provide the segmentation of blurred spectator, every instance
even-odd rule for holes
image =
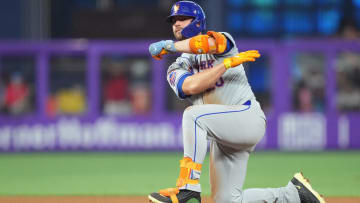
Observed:
[[[337,59],[337,106],[340,111],[360,111],[360,53],[357,53],[348,51],[340,54]],[[356,22],[350,19],[344,19],[339,27],[338,36],[343,39],[354,40],[358,40],[360,36],[359,30],[356,26]]]
[[[352,40],[356,40],[359,39],[360,35],[359,29],[357,28],[356,23],[354,20],[346,18],[344,18],[341,22],[339,26],[337,37],[344,39]]]
[[[131,107],[129,95],[129,82],[127,76],[127,70],[125,64],[121,61],[117,60],[110,63],[107,70],[107,75],[104,84],[104,88],[103,92],[104,96],[104,113],[107,115],[120,115],[129,114],[131,111]]]
[[[131,101],[133,113],[138,114],[145,114],[150,111],[151,105],[151,91],[149,77],[149,66],[147,62],[143,60],[137,60],[133,62],[133,63],[130,70],[131,70],[131,77],[132,79],[131,84],[132,88],[131,89]]]
[[[4,108],[5,98],[5,83],[3,81],[3,77],[1,77],[0,82],[0,112],[3,112]]]
[[[131,99],[132,103],[132,107],[133,113],[138,114],[145,114],[149,112],[151,105],[150,96],[151,98],[150,92],[148,87],[144,85],[140,85],[132,88],[132,97]]]
[[[103,94],[103,112],[107,115],[125,115],[133,113],[136,114],[146,114],[151,109],[151,92],[149,68],[148,60],[140,59],[142,58],[125,59],[121,56],[104,57]]]
[[[321,55],[312,53],[302,53],[295,56],[295,65],[291,73],[292,73],[294,94],[293,97],[293,106],[296,111],[303,112],[323,112],[325,107],[325,92],[324,63],[324,57]]]
[[[58,106],[57,102],[56,97],[54,94],[50,94],[47,100],[46,105],[46,114],[50,117],[54,117],[58,112]]]
[[[69,88],[64,88],[59,90],[56,94],[56,102],[58,106],[59,113],[66,114],[79,114],[84,113],[84,112],[86,108],[86,99],[85,97],[83,88],[79,85],[74,85]]]
[[[10,79],[5,89],[5,96],[4,107],[6,112],[12,115],[17,115],[27,113],[29,110],[29,101],[30,89],[28,85],[25,82],[21,73],[17,72],[14,72],[10,77]]]
[[[297,90],[295,95],[297,96],[295,102],[296,109],[300,112],[312,112],[313,110],[313,102],[312,104],[313,96],[311,90],[307,87],[304,81],[300,81],[298,88],[300,88]]]
[[[349,52],[345,52],[340,54],[337,61],[337,101],[338,109],[342,111],[360,111],[360,53]]]
[[[60,114],[76,115],[85,113],[87,108],[86,92],[85,88],[86,84],[86,63],[84,55],[58,55],[53,55],[50,57],[49,80],[49,95],[46,102],[46,114],[50,117]]]

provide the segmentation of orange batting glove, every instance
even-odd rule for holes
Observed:
[[[157,60],[161,60],[163,55],[165,55],[169,53],[164,49],[162,49],[160,53],[157,55],[152,55],[153,58]]]
[[[237,66],[245,62],[252,62],[254,61],[261,56],[257,50],[248,50],[250,51],[241,52],[235,56],[224,59],[223,63],[226,69],[232,68]]]

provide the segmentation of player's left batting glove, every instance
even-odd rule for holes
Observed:
[[[235,56],[224,59],[223,63],[224,63],[226,69],[232,68],[237,66],[245,62],[252,62],[256,60],[256,58],[259,58],[260,56],[259,52],[256,50],[248,50],[250,51],[241,52]]]
[[[170,40],[164,40],[154,43],[152,43],[149,47],[149,51],[153,58],[157,59],[158,60],[162,59],[162,55],[164,55],[168,53],[176,52],[175,45],[174,46],[174,41]]]

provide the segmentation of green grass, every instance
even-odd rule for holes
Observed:
[[[30,153],[0,154],[0,195],[144,195],[162,188],[174,186],[178,173],[178,162],[182,155],[181,153],[97,153],[90,152],[86,153]],[[360,151],[351,151],[349,152],[320,152],[306,153],[256,152],[250,157],[245,184],[244,188],[261,187],[276,187],[285,186],[294,173],[301,170],[310,179],[313,186],[326,196],[360,196]],[[208,156],[204,164],[201,181],[204,195],[210,195],[208,164]]]

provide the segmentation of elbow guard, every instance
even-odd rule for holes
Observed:
[[[227,40],[224,35],[220,33],[212,31],[208,31],[206,35],[198,35],[194,37],[191,38],[189,43],[190,47],[192,53],[197,54],[205,54],[210,52],[208,51],[215,51],[216,54],[220,54],[224,52],[226,50]],[[211,37],[215,39],[215,46],[210,46],[208,41],[209,37]]]
[[[190,48],[192,53],[197,54],[204,54],[208,53],[210,49],[208,40],[209,36],[207,35],[198,35],[196,36],[191,38],[189,44]],[[216,47],[210,47],[213,49]]]
[[[215,39],[216,49],[216,54],[220,54],[225,52],[224,51],[226,50],[227,45],[227,41],[226,37],[222,34],[218,32],[210,31],[209,32],[208,30],[207,35],[214,38]]]

